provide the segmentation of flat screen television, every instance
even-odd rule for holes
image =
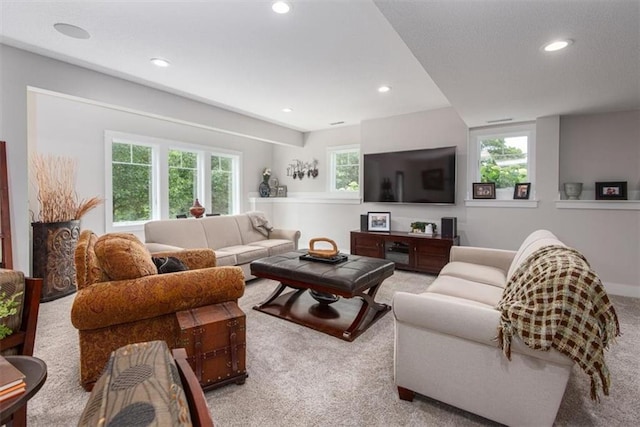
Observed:
[[[446,204],[455,204],[456,182],[456,146],[370,154],[364,154],[363,173],[363,196],[364,202],[421,203]]]

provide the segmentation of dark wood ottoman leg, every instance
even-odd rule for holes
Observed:
[[[406,401],[412,402],[415,396],[415,392],[411,390],[404,388],[400,386],[397,386],[399,398]]]

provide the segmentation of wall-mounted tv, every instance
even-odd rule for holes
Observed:
[[[456,146],[370,154],[364,154],[363,175],[363,196],[364,202],[423,203],[446,204],[455,204],[456,184]]]

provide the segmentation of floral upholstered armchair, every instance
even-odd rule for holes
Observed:
[[[80,358],[80,380],[83,387],[90,391],[109,359],[111,352],[125,345],[144,341],[163,340],[171,348],[178,348],[179,328],[175,313],[182,310],[229,301],[237,301],[244,293],[244,280],[241,267],[216,267],[215,253],[210,249],[191,249],[175,252],[154,254],[155,257],[174,257],[180,260],[189,270],[163,274],[159,274],[151,255],[142,243],[132,234],[112,233],[98,237],[88,229],[81,233],[75,255],[78,290],[71,311],[71,323],[79,330]]]

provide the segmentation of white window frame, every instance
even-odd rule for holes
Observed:
[[[536,178],[535,174],[536,166],[535,156],[536,150],[536,127],[535,122],[528,122],[519,124],[470,129],[469,134],[469,139],[467,181],[467,195],[466,200],[469,201],[479,202],[473,199],[472,188],[474,182],[480,182],[480,144],[482,140],[490,139],[507,138],[519,136],[527,136],[527,168],[528,182],[531,182],[530,200],[537,200],[536,195]],[[499,197],[503,192],[496,193],[497,200],[513,200],[513,193],[508,194],[504,193],[504,197]],[[481,203],[484,202],[490,203],[495,200],[482,200]]]
[[[232,215],[240,212],[240,200],[242,153],[235,151],[222,149],[146,136],[113,131],[105,131],[105,192],[107,196],[105,200],[105,232],[136,232],[143,231],[146,220],[129,222],[125,224],[117,224],[113,222],[112,173],[112,146],[114,142],[152,147],[152,209],[151,220],[169,219],[169,206],[168,153],[171,149],[196,153],[198,157],[198,198],[203,206],[210,206],[211,197],[211,174],[210,159],[211,155],[231,157],[236,176],[232,190]]]
[[[362,188],[362,156],[361,149],[359,144],[353,144],[349,145],[327,147],[327,156],[329,168],[327,175],[328,175],[328,191],[334,195],[341,194],[351,196],[359,196]],[[339,154],[349,153],[350,152],[357,152],[359,159],[359,191],[341,190],[336,189],[336,156]]]

